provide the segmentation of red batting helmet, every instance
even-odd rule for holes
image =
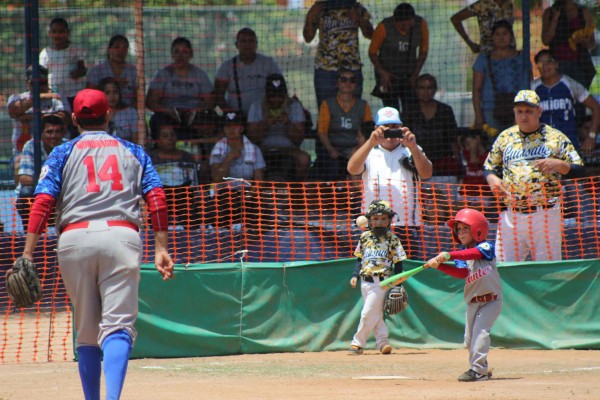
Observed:
[[[474,209],[464,208],[457,213],[454,219],[447,221],[447,225],[449,226],[452,232],[452,235],[455,241],[460,242],[456,233],[454,227],[457,222],[461,222],[470,226],[471,231],[471,235],[475,241],[480,242],[487,238],[489,226],[488,221],[482,213]]]

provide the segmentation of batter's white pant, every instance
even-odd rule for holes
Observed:
[[[361,279],[361,290],[363,301],[363,306],[359,325],[356,333],[354,336],[351,344],[365,349],[366,343],[372,331],[375,335],[377,348],[378,349],[388,344],[388,329],[384,321],[383,306],[387,290],[379,287],[379,278],[374,277],[374,283],[366,282]]]
[[[100,346],[109,334],[119,330],[126,330],[134,341],[137,334],[134,326],[138,313],[138,289],[140,277],[140,264],[142,245],[138,232],[128,227],[108,226],[104,221],[91,221],[88,228],[69,230],[60,235],[58,243],[58,259],[64,283],[74,308],[74,321],[76,337],[76,348],[83,345]]]
[[[508,262],[525,261],[530,252],[533,261],[560,261],[562,257],[561,249],[562,243],[562,233],[561,206],[557,203],[552,208],[542,209],[530,214],[526,214],[512,211],[505,211],[500,213],[496,241],[496,254],[498,262]]]
[[[499,316],[502,308],[502,299],[498,299],[487,303],[471,303],[467,304],[464,342],[465,346],[469,351],[469,361],[472,369],[478,373],[484,375],[488,373],[488,356],[490,345],[490,332],[494,323]]]

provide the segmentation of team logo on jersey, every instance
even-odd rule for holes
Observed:
[[[43,180],[48,173],[49,171],[49,167],[46,165],[44,165],[41,170],[40,172],[39,179],[40,181]]]

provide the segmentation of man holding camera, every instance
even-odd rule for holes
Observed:
[[[378,111],[375,120],[375,129],[371,134],[369,138],[351,157],[348,162],[347,170],[352,175],[362,174],[364,192],[363,201],[365,208],[374,200],[386,200],[397,213],[395,224],[403,228],[398,234],[410,258],[416,258],[417,254],[412,253],[418,246],[411,246],[411,240],[407,238],[415,239],[416,227],[421,225],[421,220],[416,181],[423,179],[429,179],[432,175],[432,164],[416,141],[416,137],[408,128],[403,126],[397,109],[390,107],[384,107]]]

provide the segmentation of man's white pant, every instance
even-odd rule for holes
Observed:
[[[383,306],[387,290],[380,288],[379,283],[379,278],[373,277],[374,283],[366,282],[361,279],[361,291],[364,305],[362,309],[360,322],[351,344],[363,348],[365,348],[369,335],[373,332],[376,339],[377,350],[388,344],[388,329],[384,321]]]
[[[552,208],[544,209],[540,208],[535,212],[528,214],[511,211],[505,211],[500,214],[499,218],[496,245],[497,262],[504,262],[525,261],[530,252],[534,261],[559,261],[563,258],[561,254],[562,240],[561,206],[557,203]]]

